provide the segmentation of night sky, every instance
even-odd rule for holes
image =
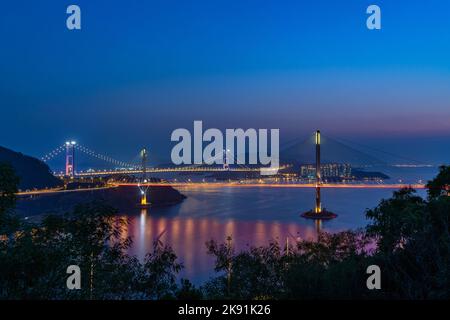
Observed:
[[[205,127],[232,128],[279,128],[282,141],[304,137],[317,128],[331,136],[348,138],[424,161],[449,162],[450,152],[450,2],[445,0],[411,1],[402,0],[282,1],[245,0],[233,1],[210,0],[112,1],[89,0],[57,1],[4,1],[0,9],[0,145],[38,157],[71,138],[93,149],[107,152],[120,160],[132,158],[140,147],[147,146],[161,158],[168,158],[171,146],[169,133],[180,127],[191,128],[194,120],[203,120]],[[382,12],[382,31],[371,31],[366,28],[366,7],[371,4],[380,5]],[[82,12],[82,31],[66,30],[66,7],[71,4],[80,5]]]

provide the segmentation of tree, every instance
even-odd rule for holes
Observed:
[[[365,270],[370,262],[370,257],[368,253],[368,241],[363,231],[344,231],[333,234],[324,232],[319,233],[317,240],[302,240],[297,243],[297,247],[288,264],[284,279],[286,294],[283,298],[294,299],[358,299],[372,297],[373,293],[367,291],[365,284]]]
[[[177,289],[176,280],[176,276],[183,267],[183,265],[177,262],[177,257],[174,251],[168,246],[163,245],[159,240],[156,240],[153,245],[153,251],[147,254],[143,265],[142,288],[147,297],[151,299],[172,299],[175,297]]]
[[[177,257],[170,247],[164,246],[160,243],[155,243],[153,251],[147,255],[146,260],[142,263],[135,257],[127,255],[126,250],[131,246],[131,239],[125,236],[128,220],[117,216],[116,210],[101,201],[77,206],[72,212],[62,216],[49,215],[39,225],[23,224],[10,239],[0,241],[0,298],[15,299],[157,299],[175,296],[177,289],[175,278],[182,266],[176,262]],[[66,270],[69,265],[78,265],[81,270],[81,290],[68,290],[66,286]]]
[[[444,166],[444,165],[439,168],[439,172],[437,176],[432,180],[427,183],[427,186],[429,199],[434,199],[438,197],[443,195],[450,196],[450,166]]]
[[[367,240],[362,232],[345,231],[335,234],[321,233],[316,241],[304,240],[297,242],[296,246],[288,250],[282,250],[280,245],[275,241],[271,241],[267,246],[253,247],[230,256],[226,244],[218,244],[214,241],[207,242],[208,252],[216,257],[216,271],[222,272],[226,270],[227,260],[231,258],[232,266],[231,286],[230,295],[227,291],[226,273],[207,282],[203,287],[205,294],[208,298],[221,299],[225,298],[242,299],[290,299],[359,298],[370,295],[367,291],[365,285],[365,270],[368,258],[366,251]]]
[[[16,194],[18,191],[19,178],[16,175],[11,165],[3,163],[0,163],[0,235],[7,233],[10,227],[12,222],[10,214],[10,210],[15,206],[16,198]]]
[[[181,284],[179,288],[176,293],[176,299],[181,300],[201,300],[203,297],[203,293],[201,289],[195,287],[189,280],[185,279],[181,279]]]
[[[441,167],[438,176],[428,183],[428,202],[417,196],[412,189],[405,189],[395,192],[391,199],[384,200],[375,209],[367,211],[367,216],[372,222],[367,228],[367,232],[378,244],[374,258],[383,271],[384,279],[384,289],[390,297],[405,299],[448,299],[450,294],[450,198],[444,192],[449,183],[449,167]]]
[[[386,253],[391,252],[402,247],[402,245],[416,233],[420,225],[423,224],[423,216],[426,205],[426,203],[421,197],[417,195],[415,190],[410,188],[405,188],[393,193],[393,197],[389,199],[383,199],[376,208],[366,211],[366,216],[371,222],[366,228],[368,235],[374,238],[377,243],[377,249]]]
[[[284,261],[281,248],[277,242],[273,241],[266,247],[252,247],[248,250],[237,253],[230,249],[230,243],[219,244],[212,240],[207,243],[208,253],[216,257],[216,262],[215,268],[216,272],[225,272],[224,274],[206,284],[204,288],[208,297],[213,298],[218,298],[223,297],[235,299],[264,299],[273,298],[279,295],[283,285],[281,275],[284,269]]]

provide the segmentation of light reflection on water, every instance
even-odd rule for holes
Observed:
[[[170,219],[163,217],[152,217],[151,210],[142,209],[140,215],[130,216],[130,225],[125,235],[133,237],[134,243],[129,253],[135,255],[141,260],[152,248],[152,242],[162,234],[161,240],[173,248],[183,263],[185,267],[181,275],[197,282],[209,279],[214,266],[214,259],[206,254],[206,241],[213,239],[224,242],[227,236],[232,236],[234,245],[237,250],[248,248],[250,245],[259,246],[268,244],[271,239],[284,243],[288,236],[292,242],[296,239],[313,239],[316,234],[315,226],[303,226],[292,222],[287,223],[260,221],[238,221],[234,220],[222,221],[211,218],[180,218]]]
[[[381,199],[390,197],[392,190],[336,190],[328,189],[323,192],[325,206],[339,215],[336,219],[329,221],[312,221],[301,218],[299,214],[312,208],[314,197],[313,190],[273,189],[260,189],[216,188],[207,189],[203,188],[198,190],[179,190],[188,197],[183,203],[170,207],[145,209],[135,212],[131,209],[127,214],[130,220],[130,224],[124,235],[133,237],[133,245],[129,253],[143,259],[152,248],[153,241],[159,237],[162,242],[171,246],[185,267],[179,276],[188,278],[196,284],[200,284],[214,275],[214,257],[207,255],[205,242],[212,239],[222,243],[231,234],[235,248],[239,250],[254,246],[267,245],[270,240],[276,240],[283,245],[288,237],[291,244],[295,238],[308,239],[315,239],[318,229],[332,232],[363,227],[367,224],[364,213],[365,209],[375,207]]]

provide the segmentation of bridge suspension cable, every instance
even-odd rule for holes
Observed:
[[[186,166],[180,167],[178,168],[189,169],[195,169],[200,168],[205,165],[211,165],[216,164],[215,161],[223,157],[223,155],[221,152],[220,154],[216,154],[216,155],[206,159],[205,158],[201,164],[193,164]]]
[[[284,151],[288,150],[292,148],[298,147],[302,147],[307,144],[309,143],[312,147],[314,144],[314,139],[315,139],[313,134],[311,134],[306,138],[298,138],[290,140],[284,143],[280,146],[280,151]]]
[[[58,155],[62,153],[65,149],[65,145],[61,145],[59,146],[50,152],[45,155],[41,157],[41,160],[46,163],[47,162],[51,160]]]
[[[370,166],[386,166],[389,164],[385,160],[381,159],[374,155],[353,147],[349,143],[351,142],[344,143],[338,140],[327,135],[322,135],[324,139],[322,140],[327,140],[332,143],[336,145],[341,147],[344,152],[341,156],[350,156],[357,159],[358,164],[365,163],[366,167],[370,162]],[[356,143],[352,144],[356,146]],[[356,161],[353,160],[349,162]]]
[[[137,166],[136,165],[124,162],[124,161],[117,160],[107,155],[101,154],[94,151],[93,150],[82,145],[77,144],[75,147],[78,150],[84,153],[85,154],[104,161],[107,162],[111,163],[118,166],[129,168],[134,168]]]
[[[194,164],[187,166],[182,167],[182,168],[187,169],[193,169],[200,168],[203,166],[208,166],[216,164],[223,164],[224,161],[220,163],[215,162],[220,159],[224,160],[224,153],[228,163],[229,165],[229,159],[233,158],[233,164],[237,166],[243,168],[248,169],[250,168],[246,166],[238,163],[237,158],[228,150],[223,150],[223,152],[221,152],[209,158],[202,160],[204,161],[200,164]]]
[[[347,143],[348,144],[352,144],[371,151],[374,152],[378,153],[397,159],[405,160],[411,162],[412,164],[426,166],[428,165],[420,161],[407,157],[389,152],[376,148],[363,144],[348,140],[349,139],[339,138],[339,140],[340,140]],[[337,142],[339,142],[336,138],[332,139]]]

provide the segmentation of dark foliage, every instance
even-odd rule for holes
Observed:
[[[10,166],[0,165],[0,181],[0,299],[256,299],[450,299],[450,198],[446,190],[450,182],[449,167],[441,167],[439,175],[429,183],[428,199],[424,200],[409,188],[396,191],[390,199],[382,200],[378,206],[365,212],[370,223],[364,230],[339,232],[334,234],[320,233],[316,240],[302,240],[284,248],[274,241],[266,246],[235,252],[231,236],[222,244],[212,241],[206,242],[208,253],[216,257],[215,271],[219,274],[198,289],[187,280],[182,280],[179,286],[175,277],[182,267],[172,249],[157,240],[143,262],[125,253],[131,244],[131,239],[126,236],[127,219],[118,217],[116,210],[101,201],[78,206],[68,214],[47,216],[38,226],[19,221],[14,224],[10,213],[17,189],[17,178]],[[75,264],[82,268],[81,290],[66,290],[66,267]],[[378,265],[382,273],[382,288],[378,290],[367,290],[367,267],[371,265]]]
[[[19,184],[19,179],[16,175],[13,168],[8,164],[4,163],[0,163],[0,235],[10,232],[11,228],[14,228],[14,225],[18,222],[11,215],[11,209],[13,209],[15,205],[17,189],[17,185]]]
[[[432,180],[428,182],[427,186],[429,199],[434,199],[442,195],[450,196],[450,166],[442,166],[439,168],[439,172],[435,179]]]
[[[143,263],[136,258],[125,254],[125,250],[131,245],[131,240],[126,235],[127,219],[117,218],[117,211],[101,202],[76,207],[74,211],[64,216],[48,216],[38,225],[23,224],[14,232],[3,237],[0,242],[0,299],[151,299],[174,298],[178,293],[176,282],[176,275],[183,266],[176,262],[177,257],[170,247],[165,246],[159,242],[155,242],[152,252],[148,253]],[[67,275],[66,270],[69,265],[78,265],[81,270],[81,290],[68,290],[66,286]]]

